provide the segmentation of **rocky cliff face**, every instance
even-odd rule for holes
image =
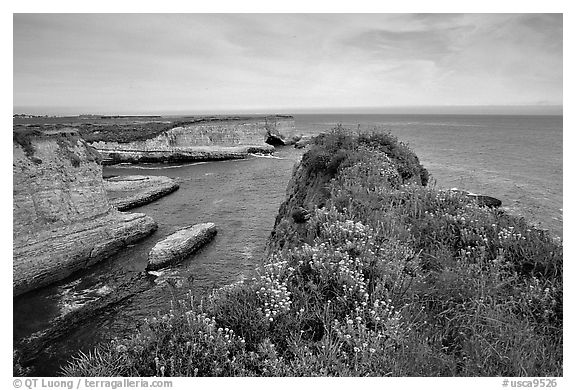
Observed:
[[[314,212],[315,209],[323,207],[330,196],[330,181],[333,175],[320,171],[313,171],[300,161],[294,168],[292,177],[287,185],[286,198],[280,207],[276,217],[274,227],[267,242],[267,254],[270,255],[276,250],[280,250],[295,237],[307,228],[302,225],[308,214]]]
[[[65,130],[50,132],[14,131],[13,150],[13,289],[15,295],[46,285],[70,275],[74,271],[91,265],[105,258],[123,246],[151,233],[156,227],[155,221],[143,214],[120,213],[111,206],[106,195],[98,153],[79,138],[74,130]]]
[[[86,146],[72,131],[68,136],[64,132],[59,135],[46,135],[41,133],[29,134],[23,146],[17,142],[13,142],[13,199],[14,237],[31,234],[44,229],[49,229],[85,219],[97,217],[111,211],[102,183],[100,166],[97,161],[98,155]]]
[[[336,200],[332,199],[334,192],[334,184],[338,179],[341,169],[361,162],[366,166],[372,166],[377,173],[368,176],[374,181],[371,185],[376,188],[388,180],[397,184],[413,184],[426,186],[428,182],[428,172],[420,163],[416,155],[405,145],[389,134],[376,133],[369,135],[353,136],[345,129],[339,128],[330,133],[322,134],[311,140],[311,149],[304,154],[301,161],[294,167],[293,174],[287,188],[286,199],[280,206],[273,230],[267,244],[267,255],[286,247],[293,247],[307,241],[310,232],[306,224],[315,209],[337,204],[342,205],[352,200],[348,196],[338,195]],[[348,183],[349,188],[362,188],[358,183]],[[357,194],[358,199],[364,194]]]
[[[272,146],[265,144],[266,136],[270,131],[278,133],[294,128],[294,120],[290,117],[257,118],[212,120],[205,122],[198,122],[175,127],[147,139],[127,142],[96,141],[91,143],[103,156],[106,161],[115,162],[189,161],[202,160],[214,160],[246,157],[250,153],[270,153],[274,150]]]

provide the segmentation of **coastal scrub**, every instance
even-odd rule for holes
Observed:
[[[430,178],[412,151],[390,134],[377,133],[353,135],[339,127],[332,132],[318,136],[295,172],[286,202],[282,205],[265,259],[251,278],[214,291],[208,298],[174,302],[171,312],[147,320],[133,336],[98,346],[94,352],[75,356],[63,370],[64,375],[79,376],[390,376],[562,376],[562,272],[562,244],[540,230],[500,210],[483,207],[463,194],[426,187]],[[292,218],[296,209],[304,218]]]

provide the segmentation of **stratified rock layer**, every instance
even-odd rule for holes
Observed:
[[[157,226],[153,219],[143,214],[132,214],[122,213],[112,208],[106,196],[98,153],[77,136],[74,131],[44,132],[14,132],[13,155],[13,293],[17,295],[65,278],[77,270],[90,266],[108,257],[122,247],[142,238],[155,230]]]
[[[124,211],[147,204],[177,190],[180,187],[176,180],[163,176],[147,176],[135,175],[133,176],[118,176],[105,179],[104,183],[107,194],[111,204],[120,211]]]
[[[183,259],[201,247],[212,239],[217,232],[215,223],[201,223],[179,230],[158,243],[149,251],[147,270],[156,270],[167,266]]]
[[[150,138],[128,142],[96,141],[91,143],[103,156],[105,164],[127,163],[201,161],[235,159],[245,158],[251,153],[270,153],[274,152],[274,147],[265,143],[270,134],[280,135],[282,131],[294,129],[294,120],[290,117],[263,117],[259,118],[242,118],[202,121],[186,124],[172,128]]]

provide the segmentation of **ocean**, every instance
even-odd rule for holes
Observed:
[[[133,211],[147,213],[158,222],[159,228],[153,235],[134,245],[122,250],[111,258],[56,284],[14,298],[14,341],[46,328],[50,320],[82,305],[115,288],[145,268],[148,252],[155,243],[181,227],[202,222],[214,222],[219,226],[216,239],[199,252],[160,277],[174,277],[182,283],[176,287],[156,283],[150,277],[148,290],[82,325],[63,339],[51,344],[42,357],[43,364],[37,368],[35,375],[55,375],[60,365],[79,349],[88,350],[98,341],[128,334],[144,318],[169,311],[171,300],[184,298],[189,290],[199,298],[214,289],[250,276],[261,259],[279,207],[283,200],[293,168],[304,151],[286,147],[278,150],[273,157],[253,156],[245,160],[240,160],[174,165],[147,164],[104,167],[104,175],[161,175],[179,178],[181,185],[178,191]],[[433,177],[433,184],[440,188],[456,187],[499,198],[506,209],[525,218],[555,235],[562,236],[562,116],[475,116],[453,115],[297,115],[295,133],[314,135],[340,124],[355,131],[390,131],[412,148]]]
[[[436,186],[442,188],[458,188],[481,194],[493,196],[502,200],[504,208],[511,213],[522,216],[538,227],[549,230],[552,235],[563,237],[563,209],[562,200],[563,186],[562,147],[563,133],[562,128],[563,116],[543,116],[469,115],[298,115],[296,119],[297,132],[314,134],[331,129],[338,123],[353,130],[366,131],[389,131],[410,146],[434,178]]]

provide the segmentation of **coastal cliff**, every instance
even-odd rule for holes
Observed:
[[[82,140],[74,129],[62,129],[54,131],[44,131],[14,128],[13,144],[13,293],[17,295],[62,279],[79,269],[88,267],[106,258],[122,247],[148,235],[156,229],[156,223],[149,217],[143,214],[118,212],[109,204],[103,181],[99,154]]]
[[[92,131],[86,138],[103,156],[105,164],[124,162],[171,162],[217,160],[246,158],[250,153],[270,153],[274,152],[274,146],[265,143],[269,134],[280,134],[291,131],[294,127],[294,118],[286,116],[275,116],[273,117],[245,117],[199,119],[195,121],[167,125],[163,131],[148,131],[148,138],[140,135],[140,139],[127,140],[120,134],[111,137],[107,132]]]

